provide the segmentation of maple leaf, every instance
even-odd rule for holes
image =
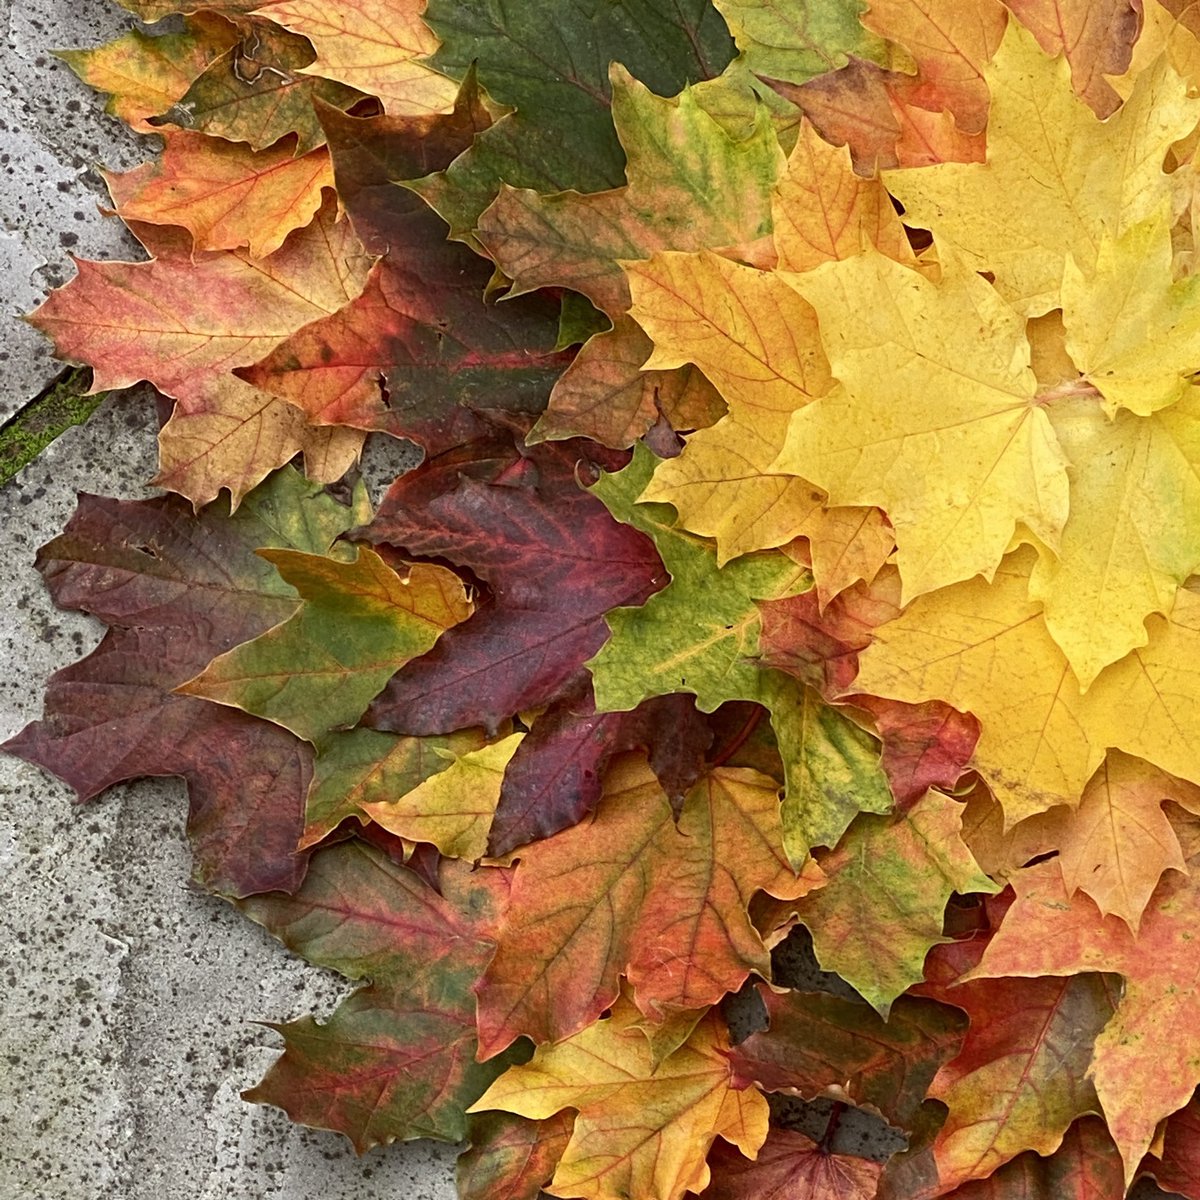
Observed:
[[[811,1100],[825,1094],[876,1110],[894,1125],[911,1129],[937,1069],[959,1050],[967,1024],[960,1014],[930,1000],[903,996],[894,1004],[886,1022],[866,1003],[829,994],[791,991],[780,994],[761,986],[758,992],[766,1007],[770,1029],[755,1033],[734,1047],[730,1057],[737,1086],[755,1085],[765,1091],[786,1093]]]
[[[280,248],[289,233],[310,223],[321,206],[324,188],[333,189],[333,174],[327,152],[320,148],[298,158],[286,142],[259,153],[235,143],[212,142],[201,134],[165,133],[162,157],[122,174],[106,174],[106,181],[121,219],[185,227],[192,235],[196,252],[248,247],[250,258],[264,258]]]
[[[1112,976],[1084,974],[1070,978],[997,979],[975,980],[970,974],[987,950],[988,932],[934,948],[928,959],[922,994],[964,1009],[970,1021],[961,1052],[938,1070],[928,1094],[946,1105],[949,1113],[928,1150],[929,1167],[919,1161],[908,1166],[930,1170],[939,1185],[930,1194],[942,1194],[967,1182],[984,1178],[1028,1149],[1044,1156],[1056,1152],[1073,1121],[1098,1110],[1095,1090],[1087,1076],[1097,1036],[1111,1016],[1119,994]],[[994,922],[1002,917],[1005,899],[988,904]]]
[[[714,424],[725,412],[725,404],[701,372],[687,367],[669,371],[644,368],[654,347],[636,323],[624,315],[615,321],[612,329],[590,336],[553,386],[546,409],[527,437],[527,442],[585,436],[611,448],[629,448],[663,416],[674,429],[698,429]]]
[[[369,276],[361,295],[325,320],[315,321],[238,375],[297,406],[316,422],[382,430],[415,440],[431,453],[468,440],[481,428],[471,408],[541,410],[553,379],[569,357],[556,350],[558,305],[541,296],[499,305],[484,300],[489,275],[488,265],[464,247],[446,241],[444,224],[423,201],[396,183],[450,158],[492,119],[472,80],[467,81],[452,114],[422,122],[383,117],[354,119],[328,107],[319,110],[329,138],[339,198],[367,249],[384,256]],[[380,392],[381,377],[386,388],[386,403]]]
[[[716,539],[721,564],[751,550],[773,548],[804,534],[823,506],[824,494],[806,482],[770,469],[784,443],[790,414],[833,386],[811,307],[774,274],[754,270],[709,253],[694,255],[667,253],[628,268],[634,315],[656,346],[645,367],[670,370],[692,362],[702,370],[729,406],[729,415],[710,428],[691,435],[680,457],[662,462],[644,497],[673,504],[687,529]]]
[[[1186,1105],[1200,1080],[1200,1055],[1191,1032],[1196,1026],[1193,956],[1189,946],[1194,937],[1196,894],[1194,876],[1173,872],[1165,874],[1142,918],[1137,936],[1117,917],[1102,917],[1090,898],[1068,895],[1059,864],[1053,860],[1026,868],[1012,877],[1017,897],[974,972],[975,977],[1046,975],[1074,976],[1085,971],[1112,971],[1123,975],[1126,984],[1115,1014],[1097,1038],[1090,1072],[1111,1134],[1120,1150],[1128,1185],[1153,1139],[1158,1121]],[[1188,867],[1193,867],[1200,839],[1200,823],[1193,815],[1172,813]],[[1171,1030],[1172,1053],[1164,1057],[1157,1049],[1166,1030]]]
[[[891,811],[894,798],[886,777],[876,741],[839,708],[826,703],[813,688],[779,684],[775,680],[764,690],[763,701],[771,707],[787,783],[782,809],[786,848],[792,861],[798,865],[813,846],[834,846],[859,812],[884,813]]]
[[[973,163],[985,160],[984,134],[964,134],[947,110],[933,112],[909,101],[910,93],[919,85],[915,77],[853,57],[844,68],[813,79],[798,88],[779,80],[771,85],[786,100],[800,108],[826,140],[848,149],[857,172],[867,178],[875,175],[880,169],[899,166],[914,167],[947,162]]]
[[[943,162],[983,162],[984,155],[982,131],[990,97],[983,69],[1000,43],[1005,25],[1005,11],[996,0],[975,0],[967,4],[941,0],[884,0],[872,3],[862,17],[863,25],[878,36],[829,61],[830,70],[811,79],[804,74],[781,75],[771,81],[776,91],[802,109],[827,140],[848,147],[857,170],[867,178],[880,167],[919,166]],[[784,44],[791,44],[796,35],[790,31]],[[809,39],[802,35],[798,40],[803,48]]]
[[[716,538],[721,560],[807,535],[814,546],[850,537],[837,554],[842,561],[861,553],[855,539],[862,538],[868,571],[872,554],[890,551],[890,532],[881,533],[882,516],[865,521],[861,511],[823,508],[824,495],[805,482],[774,471],[773,465],[785,442],[788,416],[833,387],[811,308],[792,294],[779,277],[750,271],[711,255],[692,257],[665,253],[644,264],[625,264],[634,303],[632,312],[656,345],[646,367],[700,366],[730,406],[727,418],[689,439],[683,454],[662,464],[645,497],[675,504],[686,527]],[[801,130],[773,199],[774,240],[782,268],[806,270],[820,262],[856,255],[864,245],[875,244],[904,263],[913,261],[903,230],[881,185],[854,177],[845,154],[825,144],[806,123]],[[828,594],[845,581],[836,576],[832,554],[813,553],[820,588]]]
[[[1086,272],[1093,268],[1100,237],[1106,231],[1117,235],[1154,214],[1170,195],[1172,183],[1161,167],[1169,145],[1189,135],[1200,116],[1200,98],[1188,96],[1186,85],[1163,57],[1141,74],[1123,108],[1103,124],[1073,92],[1067,60],[1049,60],[1031,35],[1012,21],[992,63],[983,70],[991,93],[987,164],[940,164],[916,170],[886,171],[885,186],[904,206],[906,222],[932,230],[939,248],[955,250],[972,270],[990,272],[1001,297],[1032,316],[1057,307],[1066,263],[1070,257]],[[1037,199],[1025,207],[1020,229],[1013,229],[1011,198],[1019,194]]]
[[[1020,523],[1054,549],[1068,514],[1067,462],[1046,412],[1034,402],[1037,382],[1027,362],[1023,320],[978,276],[946,264],[939,284],[869,248],[859,257],[828,264],[787,281],[815,307],[834,376],[844,385],[793,414],[785,447],[773,469],[800,475],[827,490],[831,503],[882,507],[894,527],[905,604],[911,598],[977,574],[991,575]]]
[[[64,533],[41,549],[37,562],[58,605],[96,615],[110,627],[98,650],[51,679],[44,716],[4,745],[7,750],[57,773],[85,801],[117,782],[146,775],[182,775],[189,784],[189,833],[193,841],[196,879],[213,891],[234,894],[295,887],[303,877],[307,856],[295,850],[312,766],[307,748],[284,731],[258,720],[172,691],[217,654],[285,620],[296,606],[296,593],[253,551],[264,544],[323,552],[361,513],[345,509],[287,469],[251,494],[232,518],[214,506],[195,519],[173,498],[127,502],[84,496]]]
[[[753,1162],[718,1143],[709,1159],[713,1181],[704,1194],[707,1200],[768,1200],[785,1196],[792,1200],[874,1200],[883,1164],[864,1158],[836,1153],[795,1130],[773,1128]]]
[[[860,1102],[911,1128],[913,1149],[879,1167],[775,1134],[756,1163],[719,1147],[709,1193],[1108,1200],[1141,1169],[1190,1187],[1191,1088],[1200,1081],[1187,942],[1199,843],[1200,766],[1192,737],[1199,610],[1194,365],[1200,358],[1191,273],[1200,209],[1195,204],[1200,28],[1181,0],[129,0],[130,10],[156,20],[172,9],[190,15],[161,45],[132,35],[83,61],[139,130],[175,125],[162,161],[113,180],[114,198],[154,260],[93,266],[37,315],[104,388],[144,377],[177,399],[163,438],[163,475],[200,505],[225,487],[233,506],[261,475],[303,447],[311,475],[332,479],[372,429],[412,438],[428,461],[395,483],[378,519],[341,510],[290,471],[230,515],[86,500],[49,566],[60,600],[92,608],[112,627],[100,649],[52,682],[45,720],[14,740],[18,754],[55,764],[83,795],[137,770],[188,777],[199,877],[233,895],[306,885],[247,905],[314,961],[372,980],[326,1023],[285,1026],[285,1055],[253,1096],[343,1131],[360,1146],[427,1133],[478,1147],[462,1160],[461,1189],[479,1200],[552,1195],[673,1200],[710,1182],[705,1159],[717,1135],[754,1155],[767,1134],[761,1087]],[[772,1027],[733,1050],[710,1007],[770,963],[770,949],[798,920],[824,963],[847,975],[865,1002],[769,995]],[[548,1044],[463,1112],[520,1052],[480,1065],[525,1033]],[[469,871],[442,856],[513,855],[517,865]],[[1017,894],[946,907],[951,891]],[[491,301],[551,283],[579,290]],[[179,690],[201,690],[284,725]]]
[[[756,74],[797,84],[845,65],[849,56],[881,59],[887,54],[883,42],[868,31],[860,19],[868,6],[861,0],[835,0],[831,3],[791,5],[774,0],[713,0],[729,26],[747,68]]]
[[[121,388],[146,379],[177,402],[173,416],[160,434],[160,471],[157,482],[203,505],[227,488],[235,503],[262,478],[303,449],[320,448],[328,433],[311,438],[300,412],[232,376],[231,368],[251,363],[297,328],[344,305],[361,291],[369,262],[346,222],[335,222],[335,204],[330,200],[310,225],[293,233],[279,250],[264,260],[254,260],[244,251],[222,251],[193,257],[189,247],[166,242],[157,258],[143,263],[78,261],[79,276],[50,297],[29,320],[53,338],[60,357],[93,367],[93,391]],[[361,435],[356,435],[335,458],[325,479],[337,479],[356,457]]]
[[[455,1142],[466,1134],[465,1110],[506,1066],[506,1062],[476,1063],[472,985],[491,948],[490,933],[504,889],[496,871],[472,872],[458,863],[444,862],[438,876],[441,894],[406,868],[352,838],[315,854],[305,884],[293,897],[274,894],[249,898],[239,905],[247,915],[308,961],[370,984],[351,994],[323,1025],[309,1018],[271,1027],[285,1037],[285,1051],[246,1099],[283,1108],[295,1121],[344,1133],[360,1152],[397,1139],[432,1137]]]
[[[964,795],[963,837],[983,871],[999,883],[1007,883],[1015,871],[1037,859],[1058,852],[1058,842],[1075,836],[1068,832],[1072,824],[1066,806],[1035,814],[1014,824],[1006,822],[1004,808],[981,781],[977,780]]]
[[[448,768],[457,757],[482,748],[486,744],[481,730],[466,730],[441,738],[409,738],[361,728],[329,735],[318,742],[313,778],[306,800],[304,829],[298,848],[307,848],[323,840],[348,818],[367,819],[366,806],[403,797],[427,779]]]
[[[609,64],[617,61],[658,96],[675,96],[689,83],[718,76],[733,56],[734,47],[725,25],[709,0],[681,0],[665,8],[654,0],[625,0],[618,8],[596,7],[582,0],[526,0],[520,5],[485,9],[465,0],[431,0],[424,18],[443,43],[430,61],[439,70],[461,80],[474,65],[481,84],[494,100],[516,111],[485,132],[448,168],[425,180],[420,190],[449,224],[455,238],[469,238],[479,216],[495,197],[501,182],[546,193],[575,189],[589,193],[622,185],[624,158],[612,124]]]
[[[834,850],[821,854],[817,860],[829,883],[796,903],[795,912],[812,933],[815,952],[822,969],[835,972],[849,983],[886,1019],[894,999],[922,978],[924,960],[931,947],[943,942],[943,912],[952,892],[992,894],[1000,889],[979,869],[961,837],[961,804],[932,790],[924,798],[896,817],[860,815]]]
[[[1026,597],[1033,554],[1028,548],[1006,558],[990,587],[977,579],[917,599],[895,619],[878,627],[873,644],[861,654],[855,690],[910,702],[940,699],[972,712],[982,729],[970,766],[982,776],[1002,803],[1010,824],[1059,804],[1075,805],[1109,747],[1120,749],[1193,783],[1200,783],[1200,768],[1188,730],[1197,692],[1197,678],[1190,664],[1200,619],[1200,596],[1181,588],[1169,619],[1151,618],[1151,641],[1101,673],[1086,694],[1082,694],[1066,660],[1045,629],[1040,607]],[[1135,725],[1128,720],[1130,711],[1140,714]]]
[[[757,654],[760,619],[756,601],[776,598],[809,588],[807,572],[784,554],[770,553],[744,556],[720,568],[711,546],[675,524],[673,510],[662,504],[638,503],[659,461],[640,444],[625,471],[603,475],[591,490],[617,519],[652,537],[672,582],[641,607],[612,610],[606,618],[612,636],[588,665],[594,679],[598,708],[631,709],[648,696],[682,692],[693,693],[702,711],[712,711],[727,699],[759,700],[763,689],[760,670],[750,661]],[[696,611],[697,596],[704,596],[703,618]]]
[[[822,610],[834,598],[858,582],[872,583],[892,554],[895,546],[894,531],[881,510],[873,508],[822,507],[805,520],[804,531],[817,597]]]
[[[238,38],[236,28],[215,13],[199,12],[185,21],[181,32],[156,36],[135,28],[101,47],[89,50],[66,50],[55,52],[81,79],[95,89],[110,95],[104,111],[120,118],[140,133],[155,131],[148,119],[159,113],[184,95],[193,81]]]
[[[749,919],[748,904],[758,890],[790,900],[821,884],[821,875],[809,867],[798,877],[783,856],[777,785],[770,778],[742,768],[715,767],[685,796],[677,825],[670,804],[645,763],[629,756],[609,767],[604,797],[592,817],[523,851],[495,954],[479,986],[479,1038],[485,1054],[498,1052],[523,1033],[540,1042],[562,1039],[586,1027],[617,999],[620,974],[628,975],[637,1007],[656,1021],[671,1010],[704,1008],[740,986],[751,971],[769,974],[769,951]]]
[[[1091,0],[1002,0],[1022,24],[1034,34],[1043,50],[1050,56],[1064,55],[1071,68],[1072,83],[1076,93],[1088,103],[1098,117],[1107,118],[1119,105],[1120,97],[1104,77],[1121,75],[1128,68],[1139,29],[1139,8],[1133,0],[1103,0],[1098,4]]]
[[[1179,842],[1161,806],[1169,799],[1189,811],[1200,814],[1200,789],[1113,749],[1087,785],[1077,809],[1055,808],[1039,819],[1038,835],[1045,845],[1056,847],[1065,885],[1071,894],[1080,889],[1092,897],[1101,913],[1119,915],[1136,935],[1141,916],[1163,872],[1169,869],[1186,870]]]
[[[508,765],[488,838],[488,853],[499,857],[528,842],[552,835],[579,822],[594,807],[601,794],[605,768],[615,755],[641,747],[648,752],[651,766],[674,807],[701,775],[703,756],[712,741],[712,733],[688,696],[653,697],[629,712],[597,713],[590,687],[581,679],[574,688],[542,713]]]
[[[773,205],[773,237],[780,271],[803,272],[827,262],[853,257],[869,244],[902,264],[914,264],[916,259],[902,225],[881,182],[853,174],[847,151],[833,146],[820,137],[810,122],[803,122],[785,173],[775,186]]]
[[[966,1182],[948,1192],[936,1182],[936,1171],[930,1171],[928,1158],[892,1161],[884,1173],[879,1200],[921,1200],[940,1195],[949,1200],[1042,1200],[1051,1196],[1056,1200],[1107,1200],[1125,1193],[1121,1160],[1101,1118],[1085,1117],[1072,1125],[1053,1154],[1044,1157],[1031,1151],[1024,1151],[985,1178]]]
[[[502,188],[496,201],[480,216],[475,235],[513,283],[513,295],[551,284],[573,288],[615,319],[628,308],[629,294],[618,260],[647,259],[656,251],[728,248],[742,258],[768,257],[772,188],[785,163],[766,107],[759,107],[750,136],[736,140],[706,112],[690,88],[671,100],[661,99],[619,67],[612,68],[613,118],[626,158],[627,187],[586,195],[566,191],[546,198],[529,189]]]
[[[800,866],[812,845],[834,845],[858,811],[887,812],[893,803],[872,739],[814,694],[775,672],[762,670],[756,662],[761,619],[757,603],[807,589],[808,577],[794,561],[782,554],[749,554],[719,569],[712,547],[675,526],[665,506],[637,502],[656,465],[652,454],[638,446],[629,468],[603,477],[592,489],[618,518],[652,535],[672,582],[639,608],[614,609],[605,617],[613,636],[589,663],[599,708],[628,710],[650,696],[679,692],[692,693],[701,711],[712,711],[727,700],[752,700],[769,708],[788,780],[783,810],[785,846],[793,865]],[[703,617],[697,614],[697,596],[703,596]]]
[[[487,848],[489,831],[501,792],[501,785],[508,764],[526,734],[516,733],[484,747],[464,753],[402,797],[362,804],[362,809],[375,824],[404,839],[435,844],[442,854],[472,860],[482,859]]]
[[[649,1042],[635,1025],[636,1011],[628,1001],[620,1001],[609,1018],[597,1022],[557,1045],[539,1048],[528,1065],[511,1068],[494,1083],[471,1110],[501,1109],[541,1120],[568,1107],[578,1110],[571,1138],[547,1191],[552,1195],[614,1200],[633,1195],[650,1200],[679,1200],[686,1191],[702,1191],[711,1177],[704,1158],[717,1136],[737,1146],[745,1155],[755,1154],[767,1136],[767,1101],[756,1090],[737,1091],[731,1085],[725,1033],[714,1015],[705,1016],[682,1046],[656,1066]]]
[[[1200,1163],[1197,1159],[1197,1136],[1200,1131],[1200,1105],[1194,1098],[1186,1107],[1171,1115],[1167,1120],[1161,1145],[1152,1150],[1152,1157],[1142,1164],[1143,1170],[1151,1174],[1162,1189],[1179,1193],[1193,1200],[1200,1194]]]
[[[612,519],[602,503],[576,482],[585,448],[572,443],[545,444],[520,452],[510,441],[473,447],[479,474],[466,470],[465,454],[430,460],[392,485],[373,521],[354,535],[371,543],[386,543],[411,556],[439,558],[470,569],[489,588],[473,615],[395,677],[372,707],[370,724],[410,734],[442,733],[477,724],[494,728],[513,713],[551,702],[579,681],[583,664],[605,641],[604,614],[616,605],[643,599],[666,581],[650,540]],[[605,563],[604,573],[580,568],[581,563]]]
[[[970,134],[981,131],[987,118],[990,92],[984,68],[1001,43],[1007,22],[1005,10],[998,0],[886,0],[872,0],[862,22],[878,35],[898,43],[913,55],[917,77],[904,89],[906,105],[931,110],[948,110],[959,127]]]
[[[538,1200],[542,1186],[549,1182],[569,1140],[574,1120],[573,1115],[560,1112],[537,1122],[503,1112],[483,1112],[472,1117],[469,1126],[470,1147],[458,1158],[456,1176],[459,1200]]]
[[[1056,557],[1044,553],[1030,576],[1030,597],[1043,603],[1047,628],[1066,656],[1082,686],[1091,687],[1103,669],[1149,641],[1148,616],[1171,614],[1179,586],[1200,563],[1200,525],[1193,515],[1200,496],[1200,444],[1196,437],[1200,390],[1190,387],[1188,395],[1167,409],[1143,419],[1121,411],[1110,421],[1103,418],[1090,398],[1059,401],[1050,408],[1056,438],[1071,462],[1071,515],[1064,527]]]
[[[296,153],[303,156],[326,141],[314,107],[315,100],[346,110],[365,98],[362,93],[339,83],[302,73],[315,59],[312,43],[267,21],[240,20],[236,22],[243,37],[208,65],[169,109],[164,105],[151,126],[171,125],[231,141],[247,143],[253,150],[263,150],[289,135],[296,135]]]
[[[1101,392],[1110,418],[1121,407],[1145,417],[1180,400],[1191,392],[1192,365],[1200,348],[1200,298],[1195,277],[1172,281],[1172,252],[1169,214],[1165,209],[1126,229],[1118,239],[1106,234],[1099,239],[1094,269],[1085,273],[1073,258],[1068,260],[1062,286],[1063,316],[1067,349],[1085,377]]]
[[[864,709],[871,715],[875,730],[882,743],[881,764],[887,776],[898,809],[902,810],[916,801],[931,788],[953,789],[966,772],[979,737],[979,724],[974,718],[938,701],[911,705],[868,696],[854,696],[851,701],[853,707]]]
[[[430,68],[423,60],[437,48],[437,39],[421,18],[425,5],[424,0],[355,0],[349,4],[331,5],[320,0],[273,0],[255,9],[255,13],[309,39],[317,51],[316,61],[299,72],[335,80],[381,99],[386,112],[398,115],[416,115],[448,109],[453,104],[457,88],[454,82]]]
[[[858,671],[858,652],[871,645],[873,628],[897,615],[898,581],[889,573],[871,588],[857,586],[842,593],[825,607],[817,590],[760,604],[762,627],[759,662],[789,673],[828,697],[842,696],[849,691]],[[913,705],[859,693],[845,697],[851,719],[857,711],[869,714],[871,725],[882,743],[881,764],[898,809],[903,810],[921,798],[931,787],[953,789],[968,767],[980,734],[976,719],[936,700]]]
[[[781,669],[832,697],[849,691],[859,671],[859,653],[871,645],[875,629],[900,615],[898,577],[893,570],[885,570],[872,586],[856,585],[841,594],[825,607],[815,589],[759,604],[763,631],[760,640],[760,662]]]
[[[215,659],[181,690],[264,717],[311,741],[336,728],[353,725],[390,678],[404,664],[428,650],[444,630],[465,619],[472,611],[461,581],[451,570],[428,564],[417,564],[398,574],[369,548],[361,548],[353,560],[268,550],[261,553],[297,591],[304,602],[286,622]]]

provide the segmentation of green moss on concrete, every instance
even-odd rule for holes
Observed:
[[[83,424],[106,398],[107,393],[87,394],[92,382],[92,372],[86,368],[68,368],[34,399],[30,401],[0,427],[0,486],[8,482],[51,443],[69,428]]]

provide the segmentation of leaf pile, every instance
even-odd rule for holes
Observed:
[[[173,33],[140,30],[67,60],[134,129],[163,139],[157,160],[108,180],[114,207],[148,251],[146,262],[88,262],[30,318],[102,390],[148,380],[165,400],[157,483],[172,495],[134,503],[89,496],[37,561],[58,605],[95,614],[109,629],[96,651],[50,680],[44,717],[7,744],[89,797],[136,775],[182,775],[189,787],[196,878],[309,960],[363,983],[328,1021],[277,1025],[286,1049],[249,1097],[369,1147],[415,1136],[467,1141],[458,1176],[463,1200],[673,1200],[1119,1198],[1140,1176],[1200,1198],[1200,668],[1200,21],[1178,0],[522,0],[127,0],[146,22],[179,12]],[[797,926],[857,998],[773,985],[772,950]],[[366,437],[407,439],[423,455],[373,510],[354,468]],[[884,1163],[856,1156],[836,1136],[846,1107],[866,1108],[905,1134],[908,1148]],[[821,1141],[789,1127],[787,1098],[836,1102]],[[731,1036],[726,997],[766,1010],[758,1032]]]

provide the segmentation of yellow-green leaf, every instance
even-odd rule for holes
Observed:
[[[352,725],[395,672],[410,660],[430,649],[444,630],[466,618],[472,611],[461,580],[446,568],[418,563],[399,575],[372,550],[363,546],[352,562],[288,551],[261,552],[300,593],[303,601],[295,615],[278,627],[216,658],[203,673],[180,688],[187,693],[228,704],[273,721],[310,740],[339,727]]]

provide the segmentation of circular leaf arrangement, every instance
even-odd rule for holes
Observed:
[[[1200,272],[1200,17],[1180,0],[521,0],[127,0],[144,21],[182,12],[168,33],[138,31],[67,60],[135,130],[162,138],[159,158],[108,180],[115,208],[147,250],[146,262],[88,262],[30,318],[102,390],[148,381],[174,405],[160,435],[160,498],[131,502],[89,496],[37,561],[58,604],[95,614],[110,630],[98,650],[49,681],[45,715],[6,746],[92,797],[124,778],[175,773],[189,784],[196,879],[306,958],[362,984],[327,1021],[283,1024],[284,1053],[248,1097],[369,1147],[415,1136],[465,1142],[458,1187],[466,1200],[613,1200],[1006,1197],[1118,1200],[1141,1175],[1200,1198],[1200,942],[1200,719]],[[838,994],[773,986],[772,950],[801,925]],[[411,442],[414,462],[373,509],[355,466],[367,437]],[[883,1162],[856,1156],[838,1139],[840,1114],[856,1105],[905,1133],[908,1148]],[[782,1097],[835,1100],[824,1138],[800,1134]],[[732,994],[759,1011],[755,1033],[729,1021]]]

